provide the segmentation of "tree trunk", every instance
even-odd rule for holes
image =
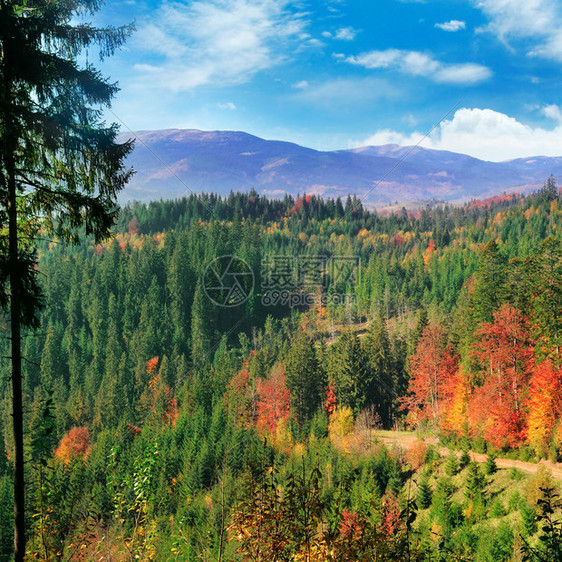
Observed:
[[[25,553],[25,489],[24,466],[23,437],[22,377],[21,336],[21,276],[18,249],[17,204],[13,156],[9,153],[6,158],[9,199],[8,209],[9,221],[9,255],[11,341],[12,383],[13,394],[12,403],[14,450],[14,519],[15,525],[14,540],[15,554],[14,558],[16,562],[23,561]]]

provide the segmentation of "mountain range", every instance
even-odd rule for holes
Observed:
[[[484,161],[459,153],[415,147],[403,147],[395,145],[374,146],[332,151],[319,151],[288,142],[263,139],[243,132],[168,129],[155,131],[143,131],[132,134],[122,133],[121,139],[135,137],[135,148],[128,161],[137,172],[121,195],[121,201],[134,200],[145,201],[180,197],[193,192],[213,192],[222,194],[253,189],[269,197],[281,197],[285,194],[317,194],[329,197],[356,195],[364,199],[366,206],[384,207],[399,204],[414,206],[431,201],[462,202],[504,193],[528,192],[541,186],[552,173],[556,177],[562,175],[562,157],[532,157],[499,162]]]

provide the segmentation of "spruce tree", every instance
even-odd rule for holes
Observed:
[[[446,462],[445,469],[447,475],[452,476],[456,475],[459,469],[459,462],[457,457],[455,453],[451,453],[448,458]]]
[[[292,340],[286,362],[285,372],[288,386],[291,393],[291,401],[294,408],[297,422],[300,426],[307,421],[311,420],[321,402],[323,386],[323,377],[317,357],[313,341],[309,339],[304,332],[298,331]]]
[[[417,493],[417,500],[418,506],[422,509],[426,509],[431,506],[432,498],[432,490],[429,481],[428,477],[425,473],[421,478]]]
[[[500,253],[499,248],[495,241],[491,240],[485,246],[482,251],[478,268],[475,278],[474,290],[471,296],[471,303],[473,311],[473,321],[475,326],[482,322],[491,322],[493,318],[493,313],[502,301],[505,293],[506,265],[504,258]]]
[[[5,235],[0,240],[0,262],[1,304],[10,309],[14,452],[15,560],[23,560],[25,552],[25,486],[23,444],[22,360],[21,346],[22,329],[38,326],[37,311],[41,303],[36,270],[35,237],[39,228],[68,239],[76,239],[80,228],[85,225],[85,232],[99,240],[107,236],[116,215],[116,195],[129,178],[130,172],[124,169],[124,159],[132,148],[132,143],[117,144],[117,125],[106,126],[101,120],[100,106],[108,105],[118,87],[104,79],[91,65],[81,68],[76,61],[85,48],[99,46],[102,57],[110,54],[125,41],[132,27],[100,29],[87,24],[75,24],[81,15],[96,12],[101,4],[96,0],[58,2],[2,0],[0,4],[0,166],[0,222]]]
[[[212,334],[210,324],[209,303],[208,298],[204,292],[200,278],[196,286],[191,314],[191,355],[192,363],[196,368],[200,368],[211,360],[210,354],[211,350],[211,336]]]
[[[370,369],[369,384],[367,388],[366,400],[368,404],[374,405],[377,412],[381,413],[385,427],[390,424],[394,394],[395,382],[393,378],[393,363],[387,330],[383,318],[379,315],[371,324],[364,341],[367,364]]]
[[[486,462],[484,466],[484,468],[485,474],[490,475],[494,474],[497,470],[497,466],[495,460],[495,458],[493,454],[488,454]]]
[[[341,404],[349,407],[358,413],[365,404],[366,390],[370,385],[371,374],[364,356],[358,337],[350,331],[346,331],[334,345],[329,349],[327,361],[327,370],[328,380],[336,386],[336,394]]]

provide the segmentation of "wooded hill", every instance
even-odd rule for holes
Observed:
[[[494,454],[517,454],[527,459],[562,455],[560,339],[562,335],[562,213],[553,179],[530,197],[507,196],[456,207],[447,206],[382,216],[364,209],[359,199],[323,200],[313,196],[269,200],[254,193],[195,196],[179,200],[127,205],[121,212],[113,241],[96,246],[85,237],[81,245],[69,246],[57,240],[40,240],[40,268],[44,301],[40,331],[27,333],[24,341],[27,445],[30,488],[30,554],[40,559],[90,560],[98,553],[120,559],[305,560],[372,560],[375,551],[384,559],[415,560],[439,552],[448,559],[510,560],[512,553],[539,543],[549,552],[529,514],[540,513],[540,490],[533,501],[514,500],[509,518],[507,502],[475,468],[451,469],[451,482],[431,481],[424,470],[445,464],[430,449],[419,452],[417,461],[375,443],[372,428],[405,426],[438,432],[449,442]],[[218,306],[209,298],[205,275],[214,259],[231,254],[245,261],[255,281],[238,305]],[[11,553],[9,386],[3,385],[0,466],[0,544],[6,560]],[[280,289],[280,267],[290,279],[288,294],[300,296],[293,309],[271,295]],[[350,274],[343,276],[329,265],[343,260],[352,265]],[[362,338],[351,328],[360,322],[368,327]],[[9,340],[2,338],[0,354],[9,355]],[[492,552],[484,543],[510,546]],[[9,369],[3,362],[0,375],[8,381]],[[486,521],[501,516],[501,528]],[[315,267],[303,275],[301,265]]]

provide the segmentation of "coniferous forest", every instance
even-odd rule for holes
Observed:
[[[39,329],[23,333],[24,412],[29,558],[45,560],[554,560],[561,555],[556,475],[543,466],[533,473],[499,467],[501,458],[558,461],[562,455],[560,330],[562,290],[561,208],[553,179],[531,196],[506,196],[455,207],[442,206],[384,216],[363,209],[359,199],[323,200],[313,196],[269,200],[255,193],[193,196],[179,200],[127,205],[121,211],[111,240],[97,244],[86,235],[78,246],[48,236],[38,242],[42,306]],[[10,560],[12,547],[10,385],[2,386],[2,448],[0,454],[0,539],[3,559]],[[251,284],[242,282],[242,294],[218,298],[210,271],[220,256],[234,256],[252,272]],[[398,430],[413,442],[384,444]],[[2,362],[2,381],[10,380],[9,365]],[[4,336],[0,353],[9,356],[9,339]],[[486,455],[486,462],[476,462],[474,454]]]

